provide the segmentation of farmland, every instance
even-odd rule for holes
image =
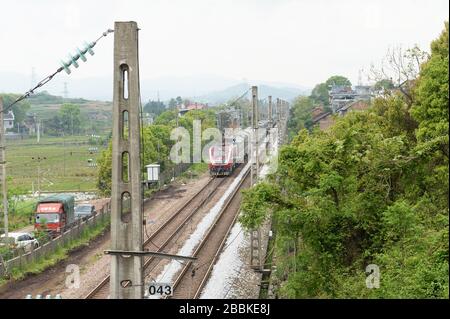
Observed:
[[[102,150],[101,146],[90,144],[90,137],[86,136],[75,136],[73,137],[50,137],[42,138],[39,143],[34,139],[26,139],[18,141],[8,141],[7,146],[7,156],[8,185],[11,190],[15,189],[22,193],[38,190],[38,180],[40,180],[40,187],[42,192],[75,191],[90,191],[95,190],[95,181],[97,174],[97,167],[89,167],[88,159],[95,163]],[[93,147],[98,148],[98,151],[91,152],[89,149]]]

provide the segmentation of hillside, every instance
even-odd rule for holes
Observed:
[[[216,91],[196,98],[199,102],[214,104],[218,104],[226,102],[234,98],[238,98],[245,92],[250,88],[250,84],[246,83],[241,83],[236,85],[232,86],[220,91]],[[298,88],[286,87],[278,87],[266,85],[259,85],[259,96],[275,96],[287,100],[292,100],[300,95],[308,94],[307,90]]]

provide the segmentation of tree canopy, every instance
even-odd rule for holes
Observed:
[[[202,130],[215,126],[215,113],[211,110],[194,110],[187,113],[183,116],[178,118],[178,124],[177,122],[178,112],[175,110],[170,110],[162,113],[155,119],[154,124],[144,127],[142,136],[144,163],[148,164],[157,163],[161,165],[161,173],[173,167],[174,163],[169,159],[170,151],[175,142],[170,139],[172,130],[178,125],[185,128],[189,131],[191,138],[193,135],[193,120],[202,120]],[[99,172],[97,178],[97,188],[100,194],[107,196],[110,195],[111,189],[112,167],[112,144],[110,141],[108,149],[103,152],[99,161]]]
[[[331,77],[326,81],[326,83],[327,87],[334,86],[352,86],[352,83],[346,77],[338,75],[336,75]]]
[[[330,88],[334,85],[339,86],[352,86],[352,84],[345,76],[336,75],[329,78],[325,83],[321,83],[315,86],[312,92],[310,97],[314,103],[319,104],[323,106],[327,106],[330,104],[329,97],[329,92]]]
[[[271,216],[275,235],[276,270],[273,281],[280,298],[449,298],[449,245],[448,120],[448,23],[445,30],[439,39],[433,42],[431,58],[423,64],[413,93],[416,98],[411,110],[408,98],[400,92],[376,99],[369,110],[348,113],[345,117],[338,118],[332,127],[325,132],[315,128],[311,133],[304,129],[299,132],[292,142],[281,149],[278,171],[267,180],[244,193],[241,222],[246,229],[255,229]],[[368,265],[377,265],[381,272],[380,289],[368,289],[366,285]]]
[[[144,107],[144,112],[153,114],[156,116],[157,116],[165,111],[166,111],[166,107],[164,103],[163,102],[150,100]]]
[[[30,109],[30,105],[28,101],[24,100],[14,105],[11,109],[15,117],[15,123],[23,123],[26,118],[26,114],[29,109]],[[12,94],[1,94],[1,95],[3,99],[3,107],[6,108],[14,102],[19,96],[20,95]]]

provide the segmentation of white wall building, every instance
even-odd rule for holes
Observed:
[[[4,127],[5,131],[9,129],[13,129],[14,128],[14,124],[15,118],[14,113],[11,111],[8,112],[8,113],[4,115]]]

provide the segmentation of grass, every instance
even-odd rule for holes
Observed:
[[[32,216],[34,208],[36,204],[37,200],[29,200],[27,201],[20,201],[14,204],[9,206],[9,230],[14,231],[25,227],[30,225],[30,217]]]
[[[186,171],[179,176],[181,177],[179,177],[181,181],[186,181],[192,178],[196,178],[198,177],[207,171],[208,171],[208,164],[206,163],[195,163]]]
[[[60,137],[52,138],[45,138],[41,139],[41,143],[37,144],[36,139],[29,139],[17,141],[10,141],[7,145],[7,172],[10,179],[8,182],[8,188],[16,188],[22,189],[26,192],[37,191],[38,187],[38,180],[40,180],[40,185],[41,191],[48,192],[81,191],[90,191],[96,188],[95,184],[97,175],[97,168],[89,167],[88,160],[91,159],[96,162],[102,152],[100,146],[98,152],[91,154],[89,150],[92,146],[88,143],[90,139],[86,136],[64,138]]]
[[[76,249],[89,244],[90,241],[96,238],[103,233],[109,225],[109,218],[106,218],[104,221],[99,223],[95,226],[86,229],[81,233],[80,237],[71,241],[64,246],[58,247],[56,251],[51,254],[24,266],[15,268],[11,270],[10,279],[0,279],[0,286],[4,285],[10,280],[22,280],[28,275],[41,273],[47,269],[68,258],[70,252]]]

